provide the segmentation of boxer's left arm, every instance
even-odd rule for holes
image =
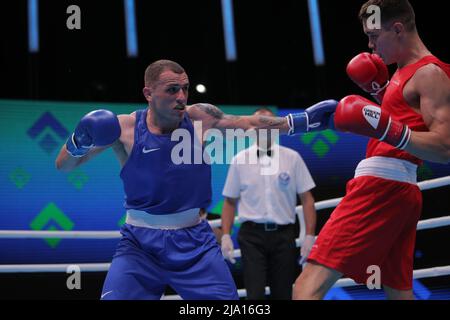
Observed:
[[[406,151],[424,160],[446,164],[450,162],[450,80],[443,70],[434,65],[428,65],[418,70],[410,81],[413,87],[413,90],[417,91],[420,98],[420,111],[430,132],[412,132],[409,144],[405,148]]]
[[[285,117],[273,117],[253,115],[249,116],[241,116],[226,114],[215,105],[204,103],[198,103],[188,107],[188,112],[192,120],[197,121],[202,121],[203,130],[214,128],[222,130],[227,129],[241,129],[245,130],[254,129],[279,129],[281,133],[287,133],[289,129],[288,123]]]
[[[194,121],[202,121],[204,130],[211,128],[216,128],[221,130],[228,129],[241,129],[245,130],[254,129],[278,129],[283,134],[297,134],[312,131],[323,130],[328,129],[330,118],[337,106],[337,101],[333,100],[325,100],[314,105],[308,108],[303,112],[294,114],[290,114],[286,117],[271,117],[258,115],[240,116],[226,114],[217,107],[213,105],[204,103],[199,103],[188,107],[189,114]]]

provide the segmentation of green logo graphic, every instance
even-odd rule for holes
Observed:
[[[301,136],[301,140],[303,144],[307,145],[311,145],[312,150],[316,155],[317,157],[322,158],[328,154],[331,148],[329,144],[333,145],[337,143],[339,139],[338,135],[337,135],[331,130],[327,130],[320,132],[308,133]]]
[[[224,202],[224,200],[222,200],[218,202],[210,211],[212,213],[221,215]]]
[[[72,221],[53,203],[49,203],[34,219],[31,223],[30,226],[32,230],[72,230],[74,225]],[[45,240],[50,247],[55,248],[59,243],[61,239],[55,238],[49,238]]]
[[[18,168],[16,169],[10,173],[9,177],[11,181],[15,184],[18,189],[22,189],[29,181],[31,176],[25,170],[21,168]]]
[[[85,184],[89,179],[87,175],[81,170],[75,170],[68,176],[68,180],[75,188],[79,190],[82,189]]]
[[[126,218],[126,214],[124,214],[120,220],[118,222],[118,226],[121,227],[125,224]]]

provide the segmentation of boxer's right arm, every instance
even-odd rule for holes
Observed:
[[[73,134],[71,134],[66,143],[61,149],[56,161],[56,168],[65,171],[69,171],[79,166],[104,150],[118,140],[121,134],[121,128],[118,117],[113,113],[107,110],[96,110],[89,113],[82,118],[78,124]]]
[[[380,106],[363,97],[355,95],[351,95],[342,99],[336,109],[334,117],[334,123],[335,129],[344,132],[349,132],[373,138],[378,139],[402,150],[408,145],[411,135],[411,131],[409,127],[391,118],[390,114],[386,110],[382,110]]]
[[[65,143],[60,150],[60,151],[55,162],[57,169],[66,172],[68,172],[76,168],[82,164],[88,161],[94,157],[108,148],[109,147],[93,147],[85,156],[81,157],[74,157],[70,155],[66,148]]]
[[[408,126],[393,119],[389,113],[365,98],[358,96],[348,96],[340,101],[334,116],[334,125],[337,130],[345,132],[350,132],[378,139],[395,147],[405,151],[423,160],[446,164],[450,163],[450,80],[437,66],[425,67],[430,70],[420,71],[420,81],[414,80],[420,99],[420,109],[429,130],[424,132],[412,131]]]

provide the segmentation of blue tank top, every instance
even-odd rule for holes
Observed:
[[[125,193],[125,208],[145,211],[152,214],[164,214],[175,213],[195,208],[207,208],[211,201],[211,167],[202,160],[202,164],[193,164],[194,154],[193,147],[191,153],[191,164],[174,164],[171,158],[172,148],[182,141],[171,141],[171,134],[155,135],[148,130],[146,120],[148,109],[136,111],[136,120],[134,136],[134,144],[131,153],[120,174],[123,181]],[[194,146],[194,127],[186,112],[184,117],[179,127],[189,131],[191,139],[191,146]]]

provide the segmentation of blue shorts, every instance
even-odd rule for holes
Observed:
[[[121,229],[122,236],[105,281],[103,288],[101,300],[160,299],[168,285],[184,299],[191,300],[234,300],[238,299],[237,289],[228,266],[224,260],[214,234],[207,221],[203,221],[197,225],[192,227],[174,230],[163,230],[138,227],[126,224]]]

